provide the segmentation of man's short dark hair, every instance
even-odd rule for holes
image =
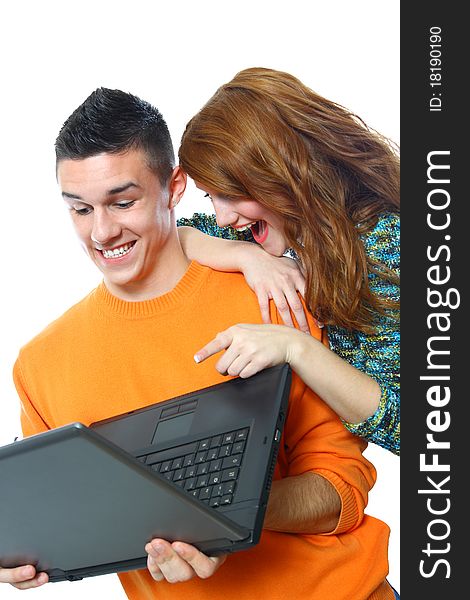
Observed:
[[[101,87],[95,90],[70,116],[63,125],[55,142],[56,164],[65,159],[83,159],[103,153],[113,153],[117,154],[136,149],[144,151],[148,159],[148,166],[159,178],[162,185],[166,185],[170,178],[175,162],[174,150],[168,128],[160,112],[154,106],[129,93]]]

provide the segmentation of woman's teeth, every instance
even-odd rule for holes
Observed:
[[[123,246],[110,250],[101,250],[102,253],[105,258],[114,258],[121,257],[128,253],[131,249],[133,247],[134,243],[127,243],[129,244],[124,244]]]
[[[255,222],[251,222],[253,223],[248,223],[248,224],[242,227],[237,228],[237,231],[242,232],[243,232],[249,229],[257,223]]]

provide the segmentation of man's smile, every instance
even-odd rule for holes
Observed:
[[[107,259],[119,258],[127,255],[131,251],[134,246],[136,242],[127,243],[112,249],[96,249]]]

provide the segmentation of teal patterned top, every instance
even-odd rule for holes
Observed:
[[[400,451],[400,338],[399,321],[388,312],[385,316],[378,316],[375,334],[366,334],[330,325],[327,328],[330,347],[336,354],[377,381],[381,389],[381,397],[377,411],[365,421],[358,424],[343,422],[346,428],[353,433],[398,455]],[[368,255],[375,261],[387,267],[399,275],[400,271],[400,219],[398,214],[384,214],[379,219],[375,227],[361,237]],[[178,220],[178,226],[192,226],[209,235],[226,239],[254,241],[249,230],[241,233],[231,228],[219,228],[216,223],[215,216],[197,213],[190,219],[184,218]],[[380,296],[399,301],[399,286],[381,279],[374,273],[369,273],[370,290]]]

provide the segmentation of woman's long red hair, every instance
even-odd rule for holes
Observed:
[[[399,153],[388,140],[369,128],[357,117],[341,106],[318,95],[290,74],[263,68],[251,68],[240,72],[228,83],[220,87],[202,109],[189,122],[183,135],[179,154],[180,164],[191,178],[221,195],[236,198],[251,198],[283,218],[288,242],[301,259],[307,277],[306,300],[311,311],[324,323],[367,332],[373,331],[376,314],[398,307],[395,302],[371,294],[367,276],[372,269],[381,278],[398,283],[396,275],[384,267],[373,263],[367,256],[359,235],[373,229],[380,214],[399,211]]]

